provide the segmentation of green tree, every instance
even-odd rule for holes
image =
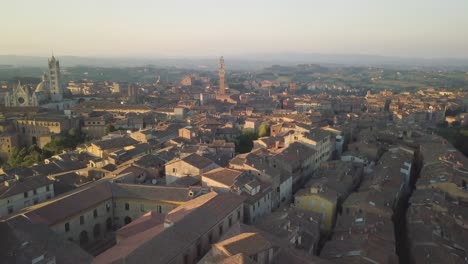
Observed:
[[[270,127],[266,124],[264,123],[260,125],[258,131],[258,137],[265,137],[270,135]]]
[[[81,144],[81,143],[85,142],[86,138],[86,136],[78,130],[74,129],[70,129],[67,134],[58,136],[52,139],[49,143],[44,146],[44,150],[48,152],[49,153],[56,154],[60,154],[63,150],[68,149],[75,149],[77,145]]]
[[[41,150],[40,148],[35,145],[33,145],[27,149],[25,148],[19,149],[13,147],[12,153],[6,163],[7,166],[11,168],[28,167],[40,162],[51,155],[46,151]]]
[[[249,129],[245,129],[243,130],[242,131],[242,135],[239,136],[235,141],[236,152],[241,153],[246,153],[251,151],[253,147],[253,141],[257,139],[258,139],[258,134],[253,131],[254,130]]]
[[[108,134],[111,132],[116,131],[115,127],[113,126],[115,125],[109,124],[106,125],[105,133]]]
[[[454,146],[461,152],[466,156],[468,157],[468,133],[467,133],[462,130],[461,131],[457,131],[457,134],[455,135],[454,142]]]
[[[80,133],[79,132],[76,128],[72,128],[68,131],[68,135],[73,138],[76,137],[78,137],[76,136]]]
[[[19,149],[15,147],[12,150],[11,154],[8,159],[6,163],[7,166],[13,168],[15,168],[20,167],[23,160],[27,153],[26,154],[27,150],[25,148]]]
[[[41,149],[35,145],[33,145],[28,149],[27,153],[24,157],[22,163],[21,161],[21,166],[27,167],[31,166],[36,163],[38,163],[44,159],[43,153]]]

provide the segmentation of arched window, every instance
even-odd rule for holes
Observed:
[[[88,243],[89,240],[88,235],[86,231],[82,231],[80,234],[80,245],[84,245]]]
[[[98,223],[99,224],[95,224],[94,227],[93,232],[94,238],[98,238],[100,235],[100,224]]]
[[[112,220],[110,217],[108,219],[107,217],[106,224],[107,231],[111,231],[113,228]]]

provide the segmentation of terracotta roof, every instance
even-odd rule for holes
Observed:
[[[104,201],[112,198],[111,183],[107,182],[104,182],[68,195],[57,198],[31,211],[24,214],[35,223],[41,223],[51,225],[56,223],[80,212],[84,209],[89,208]]]
[[[189,187],[199,185],[200,181],[198,178],[190,176],[184,176],[186,177],[181,177],[179,178],[175,181],[168,185],[166,186],[181,187]]]
[[[213,161],[209,159],[196,154],[192,154],[188,156],[182,159],[182,160],[195,167],[202,169],[207,167],[214,163]]]
[[[32,167],[30,168],[38,174],[41,175],[48,175],[55,174],[65,171],[60,168],[54,163],[45,164],[41,163],[43,164],[39,164]]]
[[[245,255],[243,254],[235,254],[237,255],[230,256],[216,262],[218,264],[254,264],[257,263]]]
[[[26,216],[36,223],[42,223],[51,225],[78,213],[97,204],[113,198],[134,198],[148,200],[155,200],[170,203],[180,204],[194,198],[189,195],[189,188],[168,187],[164,186],[144,185],[122,184],[107,182],[102,182],[90,187],[86,187],[73,193],[56,198],[46,203],[40,204],[35,207],[31,208],[32,210],[26,213]],[[194,193],[198,193],[197,189]]]
[[[0,231],[2,238],[0,241],[0,258],[2,263],[12,263],[25,264],[38,257],[43,256],[47,260],[54,258],[57,263],[63,263],[67,264],[78,263],[90,263],[93,257],[87,253],[77,245],[68,241],[62,236],[57,234],[44,225],[31,223],[25,216],[19,216],[7,221],[0,221]]]
[[[239,176],[240,176],[244,173],[243,172],[237,170],[225,168],[218,168],[211,170],[201,175],[203,180],[203,177],[205,177],[229,187],[235,184],[235,183]]]
[[[158,156],[153,154],[148,154],[140,158],[134,162],[136,165],[144,167],[159,167],[160,164],[163,165],[165,164],[165,161]]]
[[[167,218],[174,224],[160,232],[156,232],[149,230],[125,240],[95,258],[95,263],[169,263],[179,256],[191,245],[197,241],[200,237],[211,229],[243,203],[243,198],[237,195],[231,194],[219,194],[212,192],[190,201],[170,212]]]
[[[101,149],[104,150],[116,148],[120,148],[131,145],[134,145],[140,142],[130,137],[122,137],[120,138],[115,138],[92,143]]]
[[[279,252],[274,258],[271,264],[281,264],[285,263],[290,264],[328,264],[335,263],[328,260],[323,259],[318,257],[307,254],[303,251],[292,248],[282,248]]]
[[[272,243],[261,235],[257,233],[250,232],[248,233],[243,233],[238,235],[222,241],[212,245],[219,248],[230,255],[235,255],[239,253],[243,253],[249,256],[256,254],[260,252],[265,251],[273,247]]]
[[[53,183],[54,182],[45,176],[31,176],[33,177],[20,178],[20,180],[14,180],[9,183],[9,187],[4,184],[0,185],[0,198],[4,198],[12,196],[18,194],[45,186]]]
[[[111,186],[112,194],[114,198],[136,198],[148,200],[153,200],[162,201],[170,203],[177,203],[175,204],[183,203],[192,199],[194,197],[189,195],[190,188],[173,187],[161,186],[147,185],[133,184],[113,183]],[[199,192],[195,189],[195,193]]]
[[[127,238],[144,231],[157,226],[163,224],[165,218],[164,214],[158,213],[153,211],[147,213],[121,228],[117,230],[116,235],[123,238],[123,237]]]

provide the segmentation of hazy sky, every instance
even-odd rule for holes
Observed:
[[[209,56],[282,52],[298,52],[345,54],[371,54],[397,56],[436,57],[468,57],[468,0],[228,0],[118,0],[0,0],[0,54],[49,55],[52,50],[59,55],[96,56]]]

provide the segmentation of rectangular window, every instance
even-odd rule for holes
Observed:
[[[28,196],[28,192],[26,192],[28,191],[24,192],[24,198],[27,198]]]
[[[37,195],[37,190],[35,189],[33,189],[33,194],[36,195]]]
[[[67,221],[67,223],[65,223],[65,232],[69,232],[70,230],[70,225]]]
[[[240,210],[238,208],[237,215],[237,219],[240,220],[241,214]]]
[[[255,254],[250,257],[256,262],[257,260],[257,254]]]
[[[98,213],[97,209],[94,209],[93,214],[94,218],[97,218],[98,217]]]
[[[173,168],[173,173],[177,172],[176,171],[176,168]]]
[[[197,256],[199,259],[202,255],[202,246],[200,240],[197,244]]]
[[[125,203],[125,210],[127,210],[128,212],[130,205],[129,207],[129,203]]]
[[[85,221],[83,214],[81,217],[80,215],[80,225],[83,225]]]
[[[9,206],[8,209],[8,214],[14,213],[13,212],[13,206]]]
[[[48,184],[46,187],[46,191],[49,192],[50,190],[50,186]]]
[[[218,225],[219,232],[219,236],[221,236],[223,233],[223,227],[222,223],[219,227]]]
[[[106,211],[109,212],[111,207],[110,204],[111,203],[106,203]]]
[[[160,205],[157,206],[157,211],[158,213],[162,213],[162,206]]]
[[[233,226],[232,225],[232,216],[229,216],[229,227]]]

